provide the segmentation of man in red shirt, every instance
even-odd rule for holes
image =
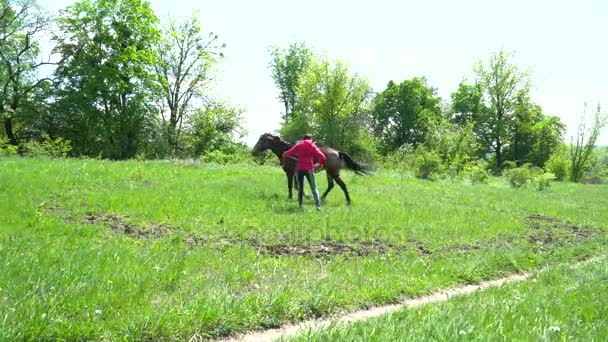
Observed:
[[[315,182],[314,172],[315,168],[314,159],[316,159],[321,166],[325,163],[325,156],[312,141],[312,137],[310,134],[306,134],[303,140],[299,142],[289,150],[283,153],[283,158],[287,158],[297,155],[296,170],[296,177],[298,184],[298,203],[301,209],[302,208],[303,198],[303,189],[304,177],[306,177],[313,193],[317,210],[320,210],[320,203],[319,194]]]

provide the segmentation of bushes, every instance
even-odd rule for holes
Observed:
[[[479,183],[487,183],[491,176],[489,171],[487,170],[486,165],[480,164],[473,164],[468,166],[466,170],[472,183],[474,184]]]
[[[545,170],[550,173],[554,174],[556,180],[560,181],[564,181],[569,177],[570,173],[570,161],[567,156],[566,151],[561,149],[551,155],[549,159],[545,165]]]
[[[535,187],[538,190],[544,190],[550,187],[552,181],[556,178],[554,174],[550,173],[545,173],[541,168],[532,167],[528,164],[521,167],[509,169],[504,172],[504,175],[512,187],[517,188],[521,188],[531,186]]]
[[[71,145],[70,141],[60,138],[52,139],[45,137],[41,142],[35,141],[28,141],[17,146],[11,145],[4,139],[0,139],[0,156],[16,155],[18,154],[29,157],[53,157],[57,158],[62,157],[66,157],[71,150]]]
[[[440,156],[435,152],[426,150],[422,148],[416,150],[414,161],[414,169],[417,177],[422,179],[426,179],[431,178],[435,175],[441,172],[443,167]]]

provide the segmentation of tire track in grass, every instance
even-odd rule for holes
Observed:
[[[441,291],[421,297],[406,300],[399,304],[385,305],[363,310],[354,311],[343,316],[330,318],[306,321],[295,324],[287,324],[280,328],[258,331],[218,340],[224,342],[247,342],[270,341],[282,338],[286,338],[295,336],[308,330],[319,330],[333,326],[351,323],[377,317],[408,308],[412,308],[429,304],[446,301],[452,297],[467,295],[477,291],[510,283],[524,281],[530,278],[531,274],[537,274],[543,272],[551,267],[557,267],[557,265],[553,265],[531,273],[515,274],[505,277]],[[592,258],[579,262],[580,265],[598,261],[603,259],[607,256],[601,256]],[[190,341],[196,341],[195,335]]]

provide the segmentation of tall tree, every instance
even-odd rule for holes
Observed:
[[[385,90],[377,94],[373,101],[372,108],[372,118],[374,134],[382,141],[383,151],[388,152],[393,151],[404,144],[418,145],[424,142],[429,132],[429,128],[440,120],[441,115],[440,98],[436,96],[435,89],[428,86],[425,78],[415,78],[404,81],[399,85],[390,80]]]
[[[188,138],[191,142],[192,148],[191,155],[199,156],[213,150],[224,150],[228,149],[239,141],[246,133],[242,125],[242,110],[231,106],[222,102],[212,101],[207,103],[204,107],[195,109],[193,113],[189,115],[187,128],[188,134]]]
[[[156,49],[157,59],[156,67],[157,81],[163,95],[160,105],[160,109],[169,147],[174,151],[178,148],[177,143],[183,127],[185,115],[191,110],[193,100],[203,98],[206,87],[213,76],[213,70],[218,58],[224,57],[221,50],[226,46],[218,42],[218,36],[212,33],[204,35],[198,16],[198,12],[194,12],[191,17],[181,22],[170,19],[163,31],[162,38]]]
[[[452,93],[451,97],[452,101],[451,106],[452,115],[450,119],[454,124],[462,125],[474,122],[479,120],[479,116],[486,111],[481,87],[479,83],[471,85],[466,84],[466,80],[460,83],[456,92]]]
[[[303,42],[291,44],[287,49],[281,49],[276,47],[271,50],[271,55],[272,59],[270,65],[272,73],[272,77],[279,91],[278,99],[282,102],[285,108],[282,118],[284,123],[288,123],[292,118],[299,100],[298,93],[298,88],[301,82],[302,78],[305,74],[309,65],[314,59],[314,54]]]
[[[601,112],[601,108],[599,102],[594,115],[592,124],[590,128],[586,128],[586,118],[587,105],[585,102],[585,109],[581,115],[581,117],[577,131],[576,141],[572,138],[570,153],[571,171],[571,180],[577,182],[581,180],[584,174],[585,167],[587,167],[591,156],[598,138],[602,130],[608,123],[608,114]]]
[[[358,141],[365,138],[367,126],[365,106],[368,101],[371,90],[368,81],[351,72],[343,62],[339,61],[332,63],[321,57],[315,57],[310,63],[306,71],[302,76],[296,89],[296,96],[298,101],[294,108],[291,121],[283,124],[282,133],[286,138],[291,140],[300,139],[304,132],[313,133],[318,140],[326,145],[358,152],[364,152]]]
[[[155,78],[152,74],[155,58],[153,48],[159,39],[158,20],[147,2],[140,0],[84,0],[76,3],[61,12],[58,22],[61,33],[53,38],[57,44],[56,49],[65,57],[55,73],[61,84],[60,98],[57,109],[64,121],[64,138],[71,140],[77,153],[116,159],[130,158],[136,154],[140,144],[144,138],[142,133],[154,109],[150,104],[152,83]]]
[[[14,1],[0,0],[0,118],[3,122],[3,127],[10,144],[15,145],[19,144],[19,137],[15,129],[15,124],[22,116],[23,108],[34,92],[46,82],[48,78],[39,78],[38,69],[51,62],[41,60],[39,41],[42,35],[50,29],[51,19],[37,4],[34,0],[20,0]]]
[[[483,127],[479,132],[482,145],[489,146],[495,157],[495,172],[500,174],[504,160],[503,151],[510,138],[509,124],[513,119],[518,99],[522,96],[527,96],[530,88],[530,81],[529,72],[521,70],[511,62],[513,55],[502,50],[490,56],[487,67],[480,61],[474,70],[486,104],[486,109],[479,118],[478,127]]]

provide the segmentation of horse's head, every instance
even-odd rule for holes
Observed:
[[[269,133],[265,133],[263,134],[262,134],[257,142],[253,148],[252,152],[255,156],[259,156],[260,155],[267,150],[272,148],[276,143],[276,142],[280,141],[280,138]]]

